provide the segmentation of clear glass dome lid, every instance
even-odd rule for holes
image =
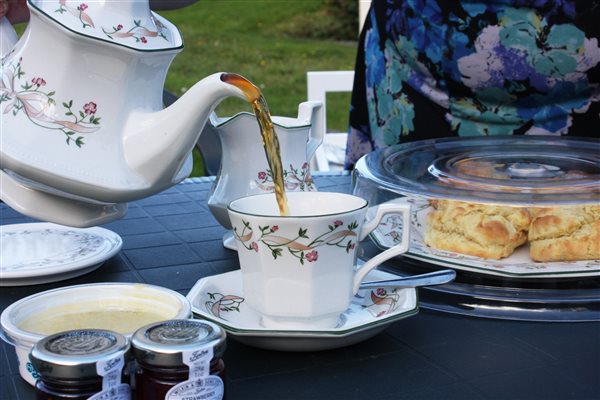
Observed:
[[[369,198],[381,201],[381,196],[375,193],[382,189],[400,194],[431,198],[443,198],[475,202],[526,205],[574,204],[595,203],[600,202],[600,140],[594,139],[539,136],[501,136],[497,137],[447,138],[412,142],[374,151],[360,159],[354,171],[355,193],[362,194],[369,193]]]

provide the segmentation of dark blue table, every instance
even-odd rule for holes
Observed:
[[[244,399],[600,399],[600,323],[557,323],[523,322],[477,318],[422,310],[417,315],[394,323],[385,331],[369,340],[349,347],[321,352],[299,353],[260,350],[229,340],[225,360],[227,367],[229,400]],[[186,294],[199,278],[238,269],[237,253],[223,249],[221,239],[225,231],[213,218],[207,207],[207,198],[211,183],[210,178],[186,181],[162,193],[131,204],[127,217],[104,226],[122,235],[124,241],[123,250],[96,271],[75,279],[45,285],[0,288],[0,309],[27,295],[62,286],[101,281],[144,282],[164,286]],[[13,348],[3,343],[0,352],[0,400],[34,399],[33,389],[19,378]],[[350,177],[346,175],[317,176],[316,181],[320,190],[350,192]],[[32,222],[0,203],[0,224]]]

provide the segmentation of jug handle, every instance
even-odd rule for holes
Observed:
[[[311,125],[310,133],[310,137],[307,144],[306,157],[307,162],[310,162],[317,148],[322,144],[324,136],[325,118],[323,103],[320,101],[308,101],[300,104],[298,111],[298,119],[306,121]]]
[[[6,55],[12,50],[18,39],[18,37],[12,25],[6,17],[2,17],[0,20],[0,58],[2,58]]]
[[[220,123],[218,115],[213,111],[212,111],[209,116],[209,122],[212,126],[216,128]]]
[[[70,199],[24,186],[0,169],[0,198],[9,206],[16,211],[31,217],[63,225],[82,228],[98,225],[112,221],[124,215],[127,210],[127,203],[105,204],[96,204]]]

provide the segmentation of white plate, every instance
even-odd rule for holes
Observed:
[[[425,219],[431,208],[426,200],[405,197],[393,200],[391,202],[407,202],[412,204],[411,229],[411,241],[409,251],[404,256],[434,264],[456,269],[476,272],[484,274],[517,278],[550,278],[596,276],[600,276],[600,260],[595,260],[560,262],[534,262],[529,255],[529,245],[524,245],[516,249],[511,256],[499,260],[485,259],[478,257],[434,249],[424,244],[423,240],[425,225]],[[386,249],[396,244],[401,237],[402,225],[401,215],[391,214],[383,218],[382,223],[371,233],[371,237],[380,248]]]
[[[82,229],[69,227],[48,223],[31,223],[0,226],[0,244],[2,257],[0,257],[0,286],[17,286],[46,283],[67,279],[81,275],[96,269],[105,261],[117,253],[122,245],[122,240],[119,235],[109,230],[97,227]]]
[[[265,349],[292,351],[311,351],[338,348],[359,342],[371,337],[380,332],[393,322],[413,315],[418,312],[417,294],[414,288],[406,289],[382,288],[360,291],[354,298],[351,305],[342,316],[337,328],[308,330],[271,330],[260,325],[260,314],[249,306],[244,300],[242,288],[241,270],[234,271],[201,279],[196,283],[187,296],[192,305],[192,311],[198,316],[221,325],[232,338],[249,345]],[[398,276],[381,271],[375,270],[367,275],[366,281],[390,279]]]

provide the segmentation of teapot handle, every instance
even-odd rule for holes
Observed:
[[[299,104],[298,119],[306,121],[311,125],[310,133],[310,137],[307,144],[306,155],[306,161],[310,162],[317,148],[322,144],[325,132],[324,133],[325,119],[323,103],[320,101],[309,101]]]

